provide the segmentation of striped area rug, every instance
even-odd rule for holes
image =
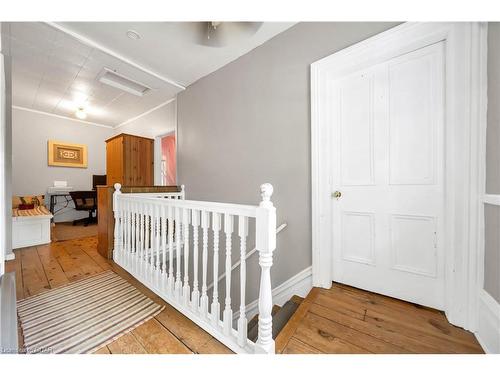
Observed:
[[[159,313],[164,308],[142,294],[132,285],[112,271],[108,271],[101,274],[81,280],[23,300],[18,301],[18,313],[24,338],[26,353],[90,353],[113,341]]]

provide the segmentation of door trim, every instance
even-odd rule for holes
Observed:
[[[330,288],[334,272],[331,259],[332,239],[330,230],[332,226],[330,196],[331,191],[330,130],[322,114],[330,95],[323,82],[330,77],[361,69],[440,41],[445,41],[446,76],[445,141],[445,228],[444,232],[445,270],[445,313],[451,323],[473,331],[477,328],[478,291],[481,287],[480,278],[484,264],[478,263],[484,242],[482,234],[484,228],[482,199],[485,187],[485,158],[487,83],[487,23],[405,23],[331,55],[311,64],[311,96],[312,248],[313,286]]]
[[[154,183],[159,186],[163,186],[163,183],[161,179],[161,160],[162,154],[161,145],[161,141],[163,137],[174,135],[176,139],[175,140],[177,145],[176,129],[171,131],[155,136],[154,141]],[[177,154],[177,147],[176,152]]]

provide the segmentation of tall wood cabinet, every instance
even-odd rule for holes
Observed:
[[[153,187],[154,183],[154,139],[131,135],[123,133],[106,140],[106,164],[107,186],[98,186],[97,190],[98,210],[98,250],[101,255],[107,258],[112,258],[114,223],[112,200],[115,182],[122,184],[122,192],[126,193],[137,192],[149,192],[164,191],[164,187]],[[170,189],[176,189],[176,187],[170,187]]]
[[[125,186],[152,186],[154,181],[154,139],[131,135],[123,133],[106,140],[106,159],[107,181],[108,186],[112,186],[117,182]]]

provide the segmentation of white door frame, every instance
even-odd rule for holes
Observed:
[[[450,323],[475,331],[477,311],[478,280],[484,265],[477,262],[483,245],[483,207],[481,200],[484,193],[485,177],[485,151],[487,83],[486,69],[487,59],[487,23],[405,23],[322,59],[311,65],[311,130],[312,174],[312,250],[313,286],[330,288],[334,272],[332,268],[331,207],[332,178],[331,174],[330,129],[323,115],[330,101],[330,93],[325,84],[331,77],[373,65],[397,56],[440,41],[445,41],[446,77],[445,144],[445,227],[444,237],[445,259],[445,312]]]
[[[6,214],[5,216],[6,209],[5,204],[7,198],[5,195],[5,187],[4,182],[6,177],[5,168],[5,161],[7,156],[5,153],[5,144],[6,140],[5,131],[6,124],[5,111],[5,84],[4,57],[2,53],[0,53],[0,277],[4,274],[5,270],[6,242],[6,238],[12,234],[7,232]],[[1,39],[0,41],[0,52],[1,50]]]
[[[161,142],[162,138],[172,135],[176,136],[176,130],[173,130],[166,133],[159,135],[155,136],[154,141],[154,184],[158,186],[162,186],[163,184],[161,177],[161,159],[162,155]],[[177,153],[177,137],[175,137],[176,145],[176,155]],[[177,174],[177,167],[176,172]]]

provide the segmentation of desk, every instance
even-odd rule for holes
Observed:
[[[47,194],[50,195],[49,211],[52,213],[53,217],[51,220],[52,223],[54,221],[54,217],[56,213],[68,207],[70,202],[72,202],[72,199],[69,190],[51,191],[50,187]],[[55,207],[58,202],[58,197],[64,197],[63,206],[56,211]]]

